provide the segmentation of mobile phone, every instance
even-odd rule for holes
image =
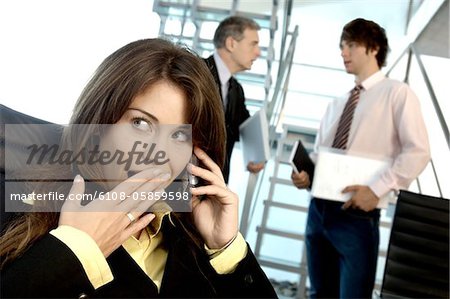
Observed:
[[[188,178],[189,186],[192,187],[198,187],[203,186],[205,185],[205,181],[202,178],[195,176],[188,172]],[[197,157],[193,154],[192,153],[191,162],[192,164],[197,166],[201,166],[198,164],[200,164]],[[200,195],[199,198],[201,202],[207,198],[206,195]]]
[[[199,185],[199,178],[188,172],[188,178],[189,184],[191,187],[195,187]],[[193,154],[190,161],[192,165],[198,166],[198,158]]]

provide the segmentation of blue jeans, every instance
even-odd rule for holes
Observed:
[[[350,208],[346,210],[341,209],[342,203],[314,198],[310,203],[306,231],[306,240],[309,278],[311,283],[310,298],[371,298],[375,280],[379,241],[379,220],[380,214],[378,209],[370,212]]]

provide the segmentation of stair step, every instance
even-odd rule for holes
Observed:
[[[192,4],[188,3],[179,3],[168,1],[158,1],[154,7],[153,10],[159,14],[164,16],[168,16],[175,17],[173,16],[183,17],[185,14],[188,18],[195,13],[195,19],[198,20],[216,22],[227,17],[231,15],[231,9],[224,9],[207,7],[201,6],[197,6],[197,11],[192,11]],[[272,22],[270,15],[260,14],[247,12],[243,12],[237,11],[236,15],[242,16],[250,18],[254,20],[263,28],[274,30],[277,30],[277,22]]]
[[[235,75],[236,79],[242,83],[245,82],[251,83],[255,83],[259,85],[263,85],[264,86],[266,79],[266,74],[256,73],[247,71],[247,72],[240,73]]]
[[[296,240],[304,241],[304,234],[299,233],[295,232],[282,231],[282,230],[265,227],[267,228],[265,228],[258,226],[256,229],[258,233],[263,233],[278,236]]]
[[[290,165],[289,157],[284,157],[282,158],[276,158],[278,163],[280,164],[289,165]]]
[[[274,177],[270,177],[270,182],[275,184],[279,184],[288,185],[294,187],[294,186],[291,180],[289,179],[283,179]]]
[[[298,273],[303,275],[307,275],[307,268],[306,264],[302,265],[301,264],[300,262],[293,261],[277,258],[259,255],[261,256],[257,257],[258,260],[261,266],[264,266],[272,268],[279,269],[291,272]]]
[[[245,103],[248,106],[252,106],[260,108],[264,106],[264,101],[262,100],[256,99],[246,98]],[[260,109],[255,109],[258,110]]]
[[[280,208],[297,211],[302,212],[308,212],[308,207],[295,205],[291,204],[284,203],[270,200],[265,200],[264,203],[265,206],[270,207],[275,207]]]

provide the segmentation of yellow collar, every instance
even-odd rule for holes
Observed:
[[[171,218],[171,214],[172,210],[171,207],[164,202],[160,201],[151,206],[150,211],[150,212],[155,215],[155,219],[151,222],[147,228],[147,232],[149,233],[150,237],[153,237],[158,234],[161,228],[164,217],[167,216],[169,217],[169,220],[172,225],[175,226],[174,223]]]

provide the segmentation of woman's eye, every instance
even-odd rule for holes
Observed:
[[[151,133],[151,126],[148,121],[147,121],[143,119],[137,118],[132,120],[132,125],[136,128],[143,131],[150,131]]]
[[[172,138],[176,140],[177,141],[181,142],[185,142],[190,140],[190,135],[187,133],[183,131],[177,131],[172,134]]]

